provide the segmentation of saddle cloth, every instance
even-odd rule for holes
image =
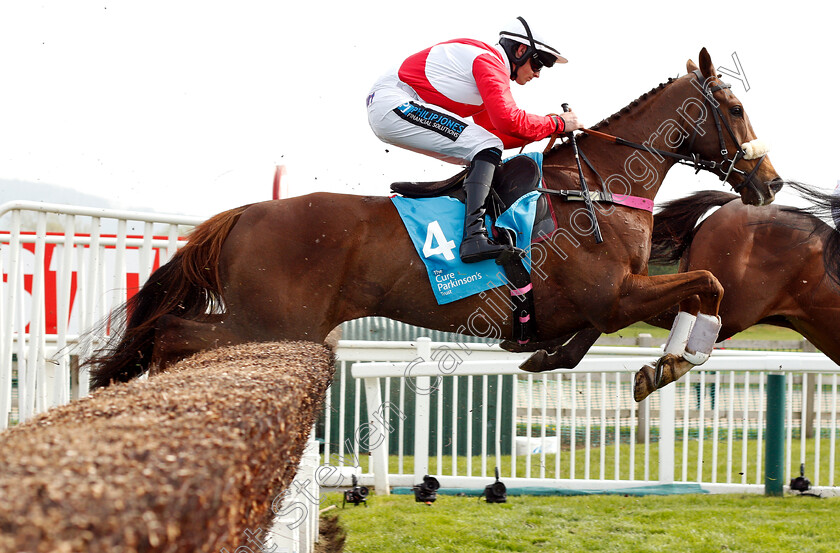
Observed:
[[[426,198],[407,198],[393,195],[391,199],[396,208],[419,256],[426,268],[431,286],[438,304],[445,304],[510,283],[504,269],[493,260],[467,264],[461,262],[458,251],[462,240],[465,206],[459,199],[449,196]],[[522,264],[530,271],[530,246],[541,193],[534,190],[521,196],[493,221],[487,215],[486,225],[490,232],[498,233],[500,229],[510,229],[515,237],[516,246],[529,254]]]

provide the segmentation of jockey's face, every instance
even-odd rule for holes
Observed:
[[[521,85],[528,83],[532,78],[539,78],[540,74],[540,71],[534,71],[529,59],[527,61],[517,68],[515,82]],[[527,50],[527,46],[523,45],[519,45],[516,52],[517,57],[522,56]]]

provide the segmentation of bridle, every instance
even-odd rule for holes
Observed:
[[[719,90],[732,88],[730,84],[720,81],[713,85],[704,80],[700,70],[692,71],[702,86],[701,90],[703,94],[705,103],[712,113],[718,137],[722,161],[717,163],[709,161],[703,161],[695,154],[690,154],[697,160],[694,164],[696,173],[703,169],[718,174],[721,181],[727,182],[731,174],[739,175],[744,179],[737,185],[730,185],[735,193],[739,193],[745,186],[749,186],[760,196],[762,195],[753,182],[754,177],[766,157],[766,153],[760,156],[755,166],[749,173],[735,167],[740,160],[746,157],[746,153],[740,143],[726,118],[724,118],[720,108],[720,104],[714,99],[713,94]],[[727,159],[728,153],[721,124],[726,130],[737,149],[732,158]],[[691,149],[698,133],[698,127],[694,125],[694,132],[687,148]]]

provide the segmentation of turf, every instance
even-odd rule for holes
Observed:
[[[402,551],[423,552],[430,551],[463,553],[497,551],[628,552],[652,552],[656,551],[706,553],[736,551],[744,553],[801,552],[818,553],[837,552],[840,547],[840,525],[836,524],[840,498],[786,497],[780,498],[734,495],[540,497],[511,497],[506,504],[487,504],[474,498],[442,496],[431,506],[415,503],[412,496],[371,496],[368,507],[341,508],[340,496],[333,494],[327,500],[339,504],[337,518],[347,533],[345,553],[365,553]]]
[[[684,471],[688,482],[698,482],[741,483],[745,474],[747,484],[763,484],[764,456],[763,450],[759,461],[757,440],[751,439],[746,441],[746,456],[744,452],[744,440],[733,439],[731,449],[732,466],[728,469],[727,458],[729,444],[723,434],[717,444],[717,459],[714,458],[714,441],[708,436],[704,439],[702,461],[698,463],[700,443],[697,439],[690,439],[687,444],[687,462],[683,471],[683,441],[678,439],[675,444],[675,478],[681,482]],[[833,475],[830,464],[830,438],[824,436],[820,441],[820,461],[818,469],[815,462],[817,441],[814,437],[806,439],[804,456],[806,475],[814,485],[833,486],[840,482],[840,465],[835,463]],[[630,445],[625,443],[619,446],[620,465],[617,478],[622,480],[635,479],[656,481],[658,477],[658,443],[650,443],[649,462],[646,475],[644,461],[645,443],[637,443],[633,451],[635,459],[632,474],[629,466]],[[516,458],[516,477],[555,477],[557,464],[555,454],[546,454],[543,466],[540,455],[531,455],[530,475],[527,470],[526,457],[521,455]],[[442,470],[438,471],[436,455],[428,459],[431,474],[467,475],[467,458],[462,456],[457,458],[457,467],[453,472],[451,455],[442,457]],[[398,456],[389,456],[389,474],[413,474],[414,456],[404,456],[401,472]],[[799,464],[802,457],[802,441],[795,436],[791,450],[791,472],[786,478],[799,477]],[[604,449],[604,479],[615,479],[615,445],[607,445]],[[590,479],[600,479],[601,448],[593,447],[590,454]],[[565,448],[560,455],[560,478],[571,478],[571,452]],[[575,478],[585,478],[585,451],[579,448],[575,453]],[[511,475],[511,455],[503,455],[501,461],[501,473],[503,478]],[[481,457],[472,457],[471,474],[478,477],[482,474]],[[495,455],[487,458],[486,474],[491,480],[495,465]],[[361,456],[362,470],[369,471],[369,456]]]
[[[733,336],[733,340],[764,340],[768,341],[783,340],[802,340],[802,335],[793,330],[766,324],[757,324]],[[643,322],[638,322],[612,334],[604,335],[610,337],[630,337],[634,338],[640,334],[645,333],[649,334],[655,338],[667,338],[669,330],[651,326]]]

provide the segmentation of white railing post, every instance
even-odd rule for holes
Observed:
[[[317,471],[319,464],[319,450],[313,428],[308,442],[301,457],[294,479],[283,495],[274,498],[271,508],[275,515],[265,540],[265,548],[260,551],[308,553],[313,552],[318,538],[319,513],[321,501],[320,487],[317,481]],[[255,532],[249,529],[244,532],[246,537],[259,536],[262,532]],[[235,551],[252,550],[242,546]]]
[[[388,471],[388,442],[386,432],[386,423],[379,385],[379,378],[364,378],[368,415],[368,440],[374,477],[375,494],[380,495],[390,495]]]
[[[416,413],[416,419],[414,443],[414,484],[421,483],[424,476],[429,474],[429,441],[431,380],[430,376],[417,376],[416,381],[416,401],[415,405]],[[417,338],[417,352],[418,358],[427,361],[431,361],[431,340],[425,337]]]
[[[0,429],[5,428],[5,424],[7,424],[8,414],[11,408],[11,371],[7,374],[5,370],[6,347],[2,332],[5,328],[4,321],[4,315],[6,307],[6,292],[3,278],[5,274],[4,269],[2,241],[0,244]],[[6,391],[8,386],[8,398]]]
[[[38,378],[43,374],[43,365],[44,351],[40,348],[41,342],[40,338],[45,333],[44,294],[45,277],[44,270],[46,227],[46,213],[39,213],[37,219],[32,291],[30,304],[29,337],[29,349],[24,371],[22,378],[20,368],[25,365],[18,361],[19,403],[20,422],[26,421],[38,412],[38,396],[45,395],[42,391],[47,382]]]
[[[70,389],[70,345],[81,336],[81,343],[73,346],[73,352],[82,360],[97,346],[102,345],[103,336],[92,337],[85,334],[98,321],[104,320],[109,308],[123,303],[126,298],[126,256],[133,250],[139,251],[141,266],[137,271],[140,285],[146,281],[158,252],[163,263],[162,247],[170,254],[178,248],[178,224],[193,226],[201,222],[202,218],[29,202],[11,202],[0,205],[0,218],[9,213],[12,221],[4,223],[2,254],[3,260],[0,272],[7,281],[2,284],[0,292],[0,429],[6,428],[11,422],[21,422],[51,406],[61,404],[88,393],[88,371],[80,371],[78,386]],[[12,355],[17,357],[18,417],[12,419]],[[51,214],[65,215],[63,237],[59,233],[47,232],[47,217]],[[77,217],[90,217],[91,236],[76,234]],[[21,229],[23,211],[36,214],[36,231]],[[128,221],[145,222],[143,237],[128,236]],[[170,225],[169,238],[153,236],[155,222]],[[113,258],[113,289],[105,286],[107,272],[111,266],[110,247],[115,247]],[[103,235],[103,219],[118,226],[117,235]],[[31,270],[32,277],[30,294],[24,288],[24,277],[28,278]],[[109,307],[106,295],[114,300]],[[55,328],[50,318],[55,312]],[[45,259],[51,259],[50,266],[45,265]]]
[[[144,225],[143,240],[143,244],[140,250],[140,262],[138,271],[140,282],[145,282],[152,272],[154,257],[154,251],[152,247],[152,240],[154,236],[154,227],[153,223],[147,221]]]
[[[20,241],[20,210],[11,211],[12,219],[11,233],[9,239],[8,281],[3,287],[4,294],[3,298],[4,302],[1,307],[4,311],[3,325],[0,329],[0,341],[2,341],[0,364],[0,430],[8,427],[11,410],[12,390],[12,359],[15,343],[13,339],[17,306],[15,299],[21,294],[18,289],[23,287],[20,266],[21,262],[20,255],[21,246]],[[22,367],[23,359],[18,358],[17,368]],[[18,376],[23,373],[19,369]],[[3,277],[0,273],[0,281]]]
[[[57,328],[58,340],[57,344],[58,362],[56,367],[55,392],[52,401],[52,406],[64,404],[69,401],[70,387],[70,356],[65,350],[67,343],[67,334],[70,312],[70,297],[73,269],[73,261],[75,226],[75,215],[66,215],[64,220],[65,230],[64,239],[61,251],[61,263],[59,267],[59,273],[56,292],[57,296]]]
[[[308,487],[307,497],[309,501],[307,506],[308,514],[305,522],[304,543],[301,551],[307,553],[314,551],[316,542],[318,537],[319,513],[321,501],[320,488],[316,478],[316,471],[319,465],[319,450],[318,443],[315,439],[315,431],[314,426],[310,432],[309,442],[303,456],[301,464],[302,472],[305,478],[304,484]]]
[[[670,484],[674,482],[675,458],[675,394],[676,384],[672,383],[658,390],[660,396],[659,431],[659,483],[664,484]]]

